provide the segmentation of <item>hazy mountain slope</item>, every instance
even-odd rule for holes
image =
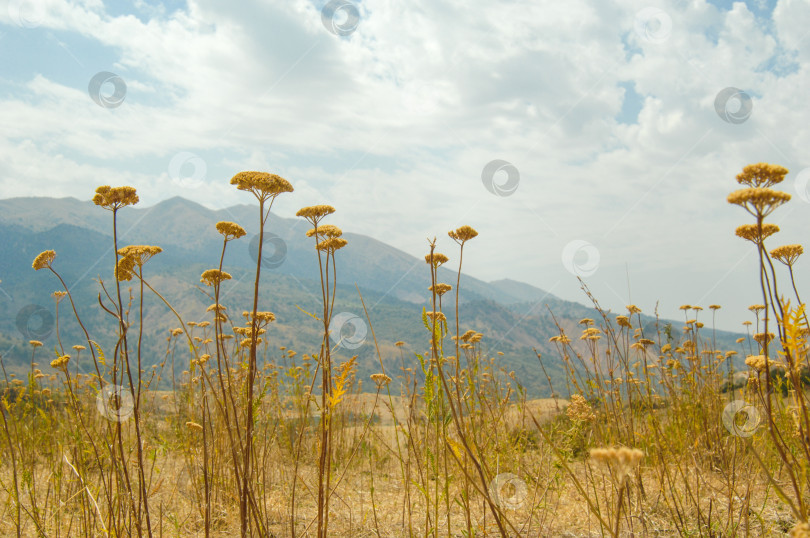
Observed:
[[[116,321],[98,306],[99,292],[103,302],[109,302],[96,279],[103,279],[111,296],[115,296],[112,268],[114,261],[111,213],[90,203],[70,198],[19,198],[0,201],[0,353],[7,365],[21,370],[30,358],[29,339],[44,341],[40,364],[48,364],[58,343],[54,326],[56,311],[52,292],[62,287],[50,271],[32,271],[31,262],[38,253],[49,248],[58,251],[54,264],[73,295],[78,313],[94,338],[110,353],[115,342]],[[228,306],[233,323],[241,323],[240,313],[250,307],[256,254],[258,207],[244,204],[215,212],[182,198],[173,198],[148,208],[126,208],[119,213],[119,244],[157,244],[165,250],[146,264],[146,279],[169,300],[188,322],[212,319],[204,310],[211,302],[199,280],[202,270],[218,266],[223,240],[213,227],[218,220],[233,220],[247,229],[248,236],[228,244],[224,264],[234,278],[224,284],[222,302]],[[363,295],[385,368],[416,365],[414,353],[423,353],[428,348],[428,334],[421,322],[422,307],[428,304],[429,271],[423,260],[367,236],[347,233],[348,246],[337,253],[338,290],[335,313],[362,320],[345,324],[343,338],[351,338],[357,328],[359,345],[338,350],[337,361],[356,354],[365,377],[381,368],[355,283]],[[547,339],[558,333],[552,314],[568,335],[578,337],[581,317],[599,317],[586,305],[562,300],[528,284],[506,279],[489,283],[462,275],[461,333],[471,328],[485,334],[483,344],[534,396],[550,392],[533,350],[540,352],[557,390],[564,390],[560,360]],[[304,235],[309,226],[303,219],[285,219],[272,215],[269,221],[260,292],[260,309],[272,310],[278,317],[268,330],[266,360],[289,361],[277,350],[281,345],[300,353],[316,353],[320,342],[318,323],[302,311],[318,313],[321,295],[313,240]],[[141,351],[145,366],[159,363],[167,357],[167,335],[180,322],[155,294],[145,293],[144,347]],[[86,343],[67,300],[59,306],[59,332],[64,347]],[[137,282],[123,282],[124,302],[133,286],[135,299],[129,319],[137,330]],[[717,333],[718,347],[733,349],[736,334]],[[454,291],[443,299],[451,327],[455,328],[452,310]],[[175,359],[178,370],[187,367],[187,350],[181,345]],[[455,285],[456,274],[441,268],[440,280]],[[654,319],[645,317],[645,331],[653,330]],[[408,345],[401,349],[393,345],[401,339]],[[90,371],[86,361],[78,369]]]

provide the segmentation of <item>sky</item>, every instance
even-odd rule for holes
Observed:
[[[338,210],[329,219],[345,231],[366,234],[421,258],[433,236],[454,265],[459,253],[446,232],[467,223],[480,233],[465,248],[463,271],[486,281],[509,278],[533,284],[561,298],[588,303],[577,276],[584,281],[603,307],[619,313],[631,302],[647,313],[682,320],[681,304],[704,306],[702,322],[710,323],[709,304],[721,304],[716,327],[740,331],[751,304],[760,303],[755,247],[733,235],[737,225],[753,222],[744,210],[725,201],[744,165],[759,162],[777,163],[791,170],[780,187],[794,198],[768,218],[782,228],[766,246],[808,242],[810,210],[810,2],[804,0],[703,1],[492,0],[267,0],[213,1],[0,0],[0,197],[49,196],[90,199],[97,185],[133,185],[145,206],[179,195],[216,209],[255,200],[228,183],[239,170],[259,170],[279,174],[291,182],[296,191],[279,197],[273,211],[289,218],[301,207],[327,202]],[[799,290],[810,296],[805,258],[796,263]]]

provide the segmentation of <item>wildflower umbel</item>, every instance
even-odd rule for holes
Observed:
[[[745,224],[737,227],[735,231],[735,235],[752,242],[756,244],[774,234],[780,231],[780,229],[778,225],[770,223],[763,223],[762,228],[761,239],[760,237],[759,230],[756,224]]]
[[[803,247],[799,244],[794,244],[790,245],[786,245],[775,248],[770,253],[773,258],[788,266],[792,266],[803,253]]]
[[[201,276],[201,282],[209,286],[214,286],[218,284],[222,281],[231,279],[232,278],[230,274],[226,272],[215,269],[210,269],[203,272]]]
[[[451,290],[452,286],[448,284],[444,283],[438,283],[434,286],[430,286],[428,289],[430,291],[435,291],[436,295],[442,296]]]
[[[427,264],[433,264],[436,268],[443,264],[449,261],[449,258],[445,255],[441,253],[433,253],[425,256],[425,260]]]
[[[345,239],[338,237],[332,237],[319,242],[316,245],[317,250],[324,251],[328,251],[333,252],[342,248],[347,245],[347,241]]]
[[[121,208],[129,205],[133,205],[139,202],[139,198],[136,193],[136,189],[130,186],[112,187],[104,185],[97,188],[93,200],[95,204],[112,211],[116,211]]]
[[[255,171],[245,171],[235,174],[229,183],[236,185],[238,189],[252,193],[258,200],[267,200],[285,192],[293,192],[293,187],[287,180],[275,174]]]
[[[336,238],[342,236],[342,230],[336,226],[331,224],[325,224],[317,227],[317,236],[325,238]],[[306,231],[306,236],[309,237],[316,235],[316,229],[314,228]]]
[[[134,245],[129,245],[118,250],[118,254],[121,256],[115,270],[116,278],[120,281],[126,281],[131,280],[133,274],[136,274],[135,267],[142,268],[145,262],[158,253],[162,252],[161,247],[154,246]]]
[[[373,381],[374,381],[378,388],[381,388],[386,385],[390,383],[391,379],[388,375],[381,373],[375,373],[370,376]]]
[[[448,232],[449,237],[450,237],[455,241],[460,244],[462,244],[471,239],[475,238],[478,234],[478,232],[468,225],[464,225],[453,231]]]
[[[759,218],[767,216],[778,207],[791,200],[791,195],[786,193],[768,188],[748,188],[735,191],[728,195],[727,200],[729,203],[741,206],[752,215]]]
[[[221,221],[216,224],[217,231],[225,237],[225,241],[229,241],[233,239],[237,239],[246,235],[246,231],[236,223],[228,221]]]
[[[766,163],[757,163],[745,166],[742,172],[736,176],[737,182],[748,187],[769,187],[782,182],[789,170],[779,165],[774,165]]]
[[[329,205],[322,204],[320,205],[310,206],[302,208],[296,213],[296,216],[304,218],[312,222],[315,227],[318,222],[326,216],[335,212],[335,208]]]
[[[39,270],[45,268],[49,268],[54,259],[56,255],[55,250],[46,250],[39,254],[33,261],[32,266],[34,270]]]

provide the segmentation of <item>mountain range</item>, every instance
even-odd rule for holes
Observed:
[[[32,354],[28,340],[42,340],[49,363],[60,340],[65,348],[86,342],[65,300],[59,304],[57,337],[55,300],[50,293],[63,288],[49,271],[34,271],[30,265],[39,252],[52,249],[58,253],[53,265],[70,289],[80,314],[92,337],[107,351],[113,347],[117,322],[97,305],[107,299],[100,283],[114,297],[112,214],[88,201],[69,198],[36,197],[0,199],[0,355],[8,368],[24,372]],[[233,221],[245,228],[247,236],[227,243],[223,268],[234,277],[222,285],[222,301],[233,314],[251,308],[258,241],[258,206],[245,204],[215,211],[177,196],[150,207],[131,206],[118,211],[118,248],[131,244],[158,245],[164,250],[145,265],[145,279],[170,301],[186,322],[211,320],[209,289],[199,283],[202,270],[218,267],[223,237],[214,229],[217,221]],[[335,344],[342,338],[336,357],[338,361],[357,354],[361,380],[380,369],[374,342],[375,337],[386,370],[416,365],[415,354],[427,350],[429,335],[421,321],[422,308],[429,307],[430,272],[427,263],[392,246],[359,233],[344,233],[348,245],[337,252],[337,279]],[[472,329],[485,334],[482,341],[485,351],[515,375],[531,396],[548,395],[551,391],[533,349],[540,353],[557,392],[566,392],[562,367],[549,337],[559,334],[556,323],[573,339],[580,334],[580,318],[600,319],[594,308],[561,299],[535,286],[508,279],[485,282],[465,274],[461,275],[460,332]],[[285,218],[271,214],[265,229],[259,310],[272,310],[278,319],[268,328],[268,360],[286,364],[291,360],[279,347],[316,354],[320,341],[319,323],[306,312],[317,313],[321,299],[318,264],[313,239],[305,236],[310,225],[302,218]],[[176,317],[157,297],[150,293],[145,294],[144,354],[146,366],[159,363],[173,350],[166,342],[171,329],[180,325]],[[453,311],[457,273],[440,267],[439,280],[454,286],[442,299],[451,328],[455,326]],[[714,336],[720,349],[736,349],[737,334],[718,330]],[[180,346],[174,358],[180,369],[189,359]],[[645,330],[654,330],[655,318],[645,316]],[[133,286],[137,298],[137,281],[121,283],[124,291]],[[78,363],[78,371],[90,372],[88,363]],[[680,327],[682,322],[659,321]],[[402,349],[393,344],[398,341],[406,342]],[[134,301],[130,320],[138,309]],[[368,310],[369,325],[360,297]]]

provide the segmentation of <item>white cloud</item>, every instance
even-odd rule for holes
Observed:
[[[28,67],[5,80],[12,88],[2,98],[0,154],[4,156],[0,185],[5,196],[49,194],[86,197],[98,183],[127,182],[137,186],[145,203],[172,196],[180,186],[170,177],[169,163],[185,151],[205,161],[207,188],[182,190],[182,194],[212,207],[245,202],[226,182],[239,169],[266,169],[284,174],[296,185],[296,193],[279,199],[278,211],[287,214],[304,205],[326,202],[338,207],[335,220],[349,231],[366,233],[419,256],[428,237],[468,222],[481,232],[470,248],[467,268],[477,277],[522,279],[567,298],[583,299],[577,283],[560,262],[561,251],[571,240],[587,240],[600,250],[600,269],[588,279],[605,304],[618,309],[626,286],[625,263],[629,263],[634,297],[662,298],[663,315],[677,315],[677,305],[702,299],[739,309],[756,300],[755,273],[731,270],[748,250],[733,235],[734,226],[747,220],[744,212],[724,202],[742,165],[762,160],[782,163],[796,172],[810,165],[803,156],[810,139],[804,93],[808,77],[810,7],[803,1],[780,0],[770,21],[757,18],[741,1],[725,12],[702,0],[665,7],[673,25],[663,42],[646,41],[634,31],[635,16],[646,3],[611,5],[594,1],[455,2],[363,0],[358,31],[341,39],[325,30],[317,6],[308,1],[223,3],[210,0],[190,1],[187,9],[171,13],[139,4],[138,15],[110,16],[100,1],[47,0],[36,9],[38,28],[18,28],[19,11],[0,9],[0,20],[10,28],[2,44],[15,44],[19,32],[51,32],[92,41],[116,59],[109,68],[128,82],[123,106],[107,110],[90,101],[86,85],[57,83],[59,67],[43,58],[28,57]],[[480,177],[483,166],[493,159],[506,159],[519,169],[522,181],[514,195],[501,199],[484,190]],[[739,126],[723,122],[714,111],[715,96],[725,87],[737,87],[753,96],[752,116]],[[636,125],[619,124],[624,81],[632,81],[644,101]],[[802,204],[782,224],[785,242],[801,242],[809,221]],[[729,312],[725,327],[736,326],[746,312]],[[771,65],[794,66],[783,73],[767,67]],[[79,57],[88,65],[98,65],[94,58]]]

